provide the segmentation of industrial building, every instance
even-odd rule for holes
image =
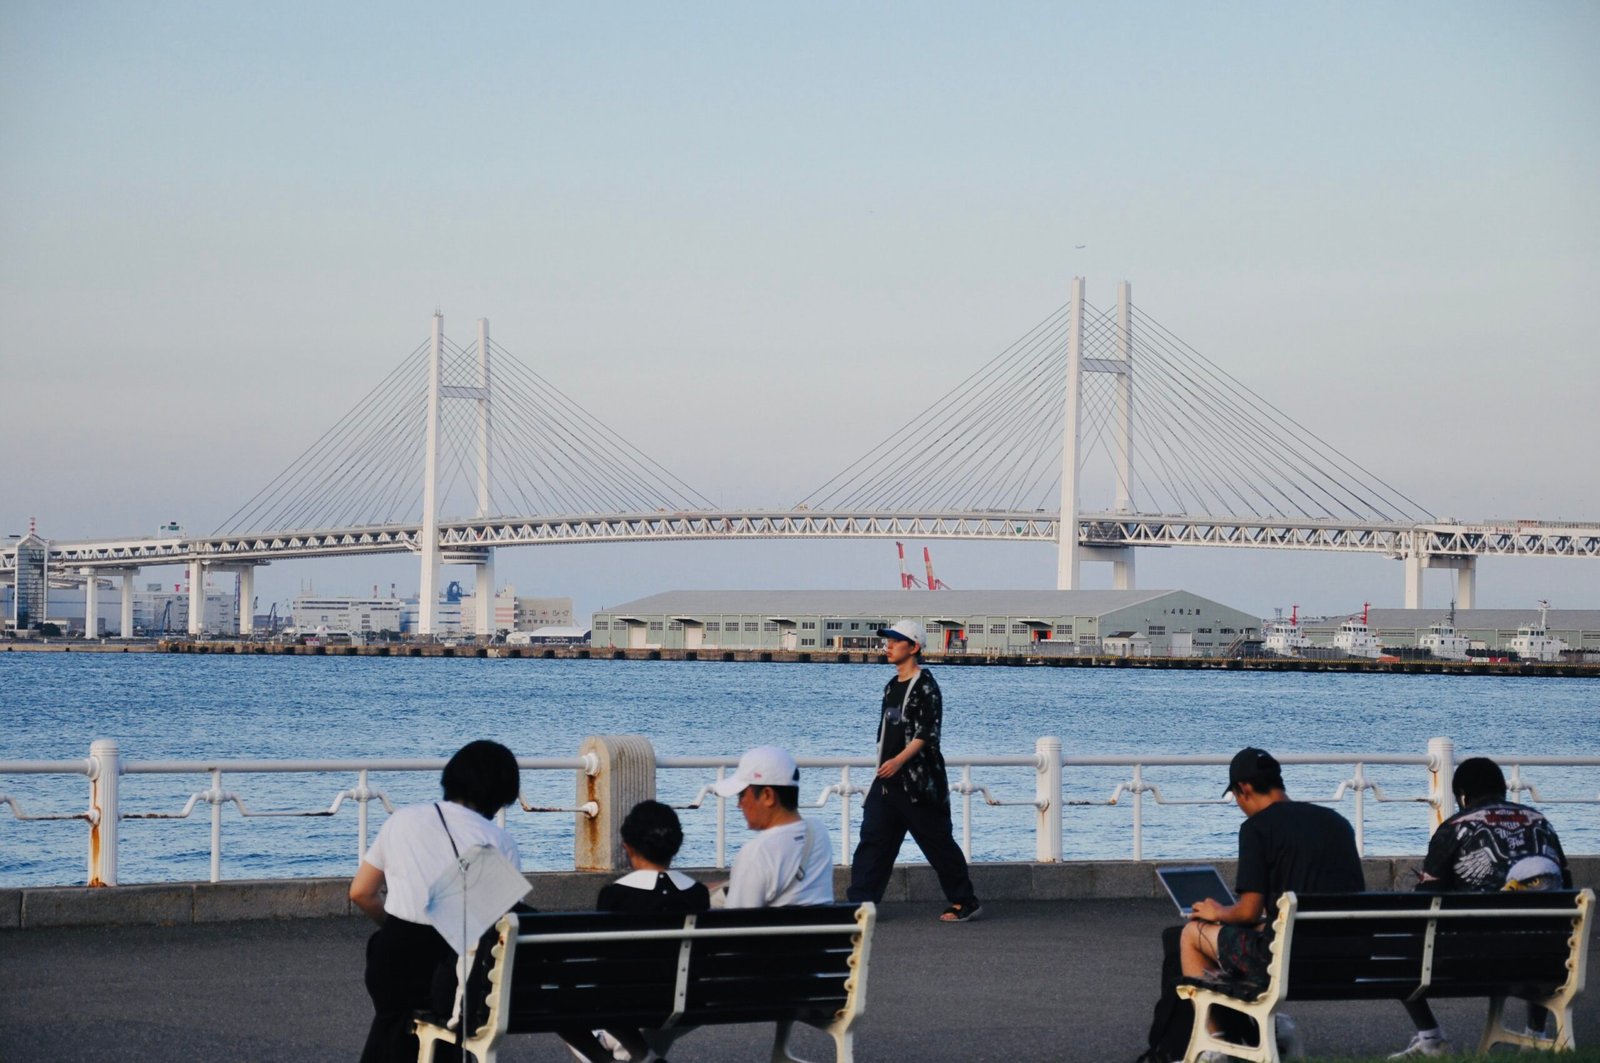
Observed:
[[[671,591],[595,612],[592,623],[592,645],[617,648],[815,650],[869,648],[881,644],[876,630],[904,616],[922,620],[929,630],[929,653],[1119,653],[1124,655],[1203,656],[1224,654],[1245,640],[1259,639],[1260,621],[1252,615],[1181,590],[833,591]]]
[[[419,600],[415,597],[401,598],[392,591],[387,597],[378,595],[368,597],[333,596],[304,593],[292,600],[293,625],[300,634],[329,634],[369,636],[383,632],[414,634],[419,630]],[[517,597],[513,585],[507,584],[496,592],[492,617],[495,631],[525,631],[543,627],[571,625],[573,606],[571,598]],[[476,616],[473,591],[464,591],[460,583],[451,582],[435,608],[435,632],[440,635],[459,636],[465,633],[462,619]]]
[[[189,595],[185,585],[149,582],[132,594],[132,623],[135,634],[150,637],[187,630]],[[89,629],[85,622],[86,598],[84,589],[51,587],[47,596],[35,593],[29,607],[33,625],[43,622],[54,624],[64,633],[83,634]],[[204,625],[206,631],[226,633],[238,631],[237,603],[234,591],[205,590]],[[99,598],[91,637],[115,635],[120,631],[120,596],[113,592]],[[15,602],[15,588],[0,585],[0,609],[9,624],[18,607]],[[107,590],[106,581],[102,580],[102,590]]]

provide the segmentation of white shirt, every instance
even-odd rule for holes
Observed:
[[[831,848],[827,828],[817,820],[804,819],[764,830],[745,843],[734,862],[728,887],[726,904],[727,908],[754,908],[832,904],[834,899]]]
[[[384,873],[388,893],[383,907],[388,914],[416,923],[425,923],[429,888],[455,864],[456,854],[450,839],[462,853],[479,845],[491,845],[520,870],[520,858],[514,838],[504,829],[463,805],[445,801],[403,807],[389,817],[362,859]],[[449,830],[448,836],[436,809],[441,809]]]

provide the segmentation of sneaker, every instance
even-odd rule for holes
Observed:
[[[631,1055],[618,1039],[602,1028],[593,1032],[597,1040],[602,1047],[611,1052],[614,1060],[621,1061],[630,1061]]]
[[[1441,1036],[1430,1036],[1418,1031],[1405,1049],[1391,1055],[1387,1058],[1432,1057],[1447,1055],[1450,1043]]]
[[[1197,1063],[1231,1063],[1232,1057],[1223,1052],[1215,1050],[1208,1050],[1200,1053],[1197,1059]]]
[[[952,904],[940,915],[940,920],[944,922],[964,922],[978,918],[982,910],[982,904],[975,900],[966,905]]]
[[[1274,1018],[1274,1029],[1278,1052],[1281,1059],[1298,1060],[1305,1058],[1304,1046],[1295,1022],[1288,1014],[1279,1013]]]

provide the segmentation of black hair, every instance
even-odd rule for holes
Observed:
[[[621,824],[620,831],[622,840],[650,862],[664,867],[669,865],[681,847],[684,837],[679,818],[671,807],[654,800],[646,800],[635,804]]]
[[[490,740],[476,740],[465,745],[452,756],[444,768],[440,780],[445,799],[462,803],[489,818],[516,800],[520,792],[520,773],[514,754],[505,746]]]
[[[1473,804],[1486,799],[1503,799],[1507,791],[1507,783],[1501,768],[1491,759],[1484,757],[1474,757],[1466,760],[1456,767],[1453,778],[1452,790],[1455,796],[1467,804]]]
[[[799,786],[773,786],[771,787],[778,805],[790,812],[798,811],[799,801]]]

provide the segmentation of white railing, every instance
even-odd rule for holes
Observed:
[[[376,801],[391,813],[396,805],[369,781],[372,772],[440,772],[445,759],[254,760],[250,759],[125,761],[115,740],[98,740],[81,760],[0,761],[0,787],[6,776],[34,775],[83,776],[89,780],[89,805],[85,811],[31,812],[17,797],[0,789],[0,805],[9,806],[16,821],[83,820],[89,824],[88,881],[90,885],[116,885],[120,829],[106,829],[128,821],[189,819],[202,804],[210,807],[210,880],[220,882],[223,856],[223,806],[232,805],[242,818],[334,817],[348,805],[356,806],[352,867],[367,846],[369,805]],[[1040,738],[1032,755],[947,755],[953,797],[958,797],[962,850],[972,856],[974,796],[990,807],[1031,806],[1037,861],[1060,862],[1067,807],[1130,807],[1131,857],[1143,861],[1147,800],[1157,806],[1227,805],[1232,799],[1216,796],[1170,796],[1146,777],[1149,769],[1217,767],[1220,780],[1232,754],[1063,755],[1060,738]],[[1454,809],[1450,786],[1456,758],[1452,740],[1434,737],[1425,753],[1278,753],[1282,765],[1336,767],[1342,777],[1328,794],[1306,798],[1300,786],[1296,797],[1329,805],[1353,799],[1352,818],[1358,849],[1365,854],[1368,801],[1425,806],[1428,833]],[[345,775],[354,785],[335,788],[326,804],[296,809],[255,808],[241,792],[223,787],[226,776],[290,774]],[[854,799],[867,791],[851,779],[856,768],[869,783],[874,769],[873,757],[797,757],[802,769],[838,770],[838,781],[823,786],[808,803],[819,810],[838,799],[839,862],[850,862]],[[1539,804],[1600,804],[1600,794],[1559,796],[1544,792],[1527,768],[1600,768],[1600,756],[1499,755],[1513,799],[1526,794]],[[708,796],[716,802],[715,866],[727,867],[727,800],[716,796],[711,785],[738,761],[736,756],[657,756],[657,769],[703,773],[695,796],[679,808],[700,809]],[[209,776],[209,787],[191,792],[179,809],[130,811],[121,808],[121,776],[134,775]],[[1130,777],[1117,782],[1105,797],[1067,797],[1062,786],[1082,770],[1125,767]],[[580,757],[518,757],[523,771],[601,773],[601,759],[592,753]],[[997,796],[987,780],[974,778],[977,769],[1025,770],[1033,776],[1032,795]],[[594,819],[602,810],[594,801],[568,806],[530,804],[519,798],[522,813]],[[1410,792],[1389,793],[1368,768],[1417,769]],[[1418,852],[1427,840],[1418,822]],[[8,842],[0,851],[18,851]]]

